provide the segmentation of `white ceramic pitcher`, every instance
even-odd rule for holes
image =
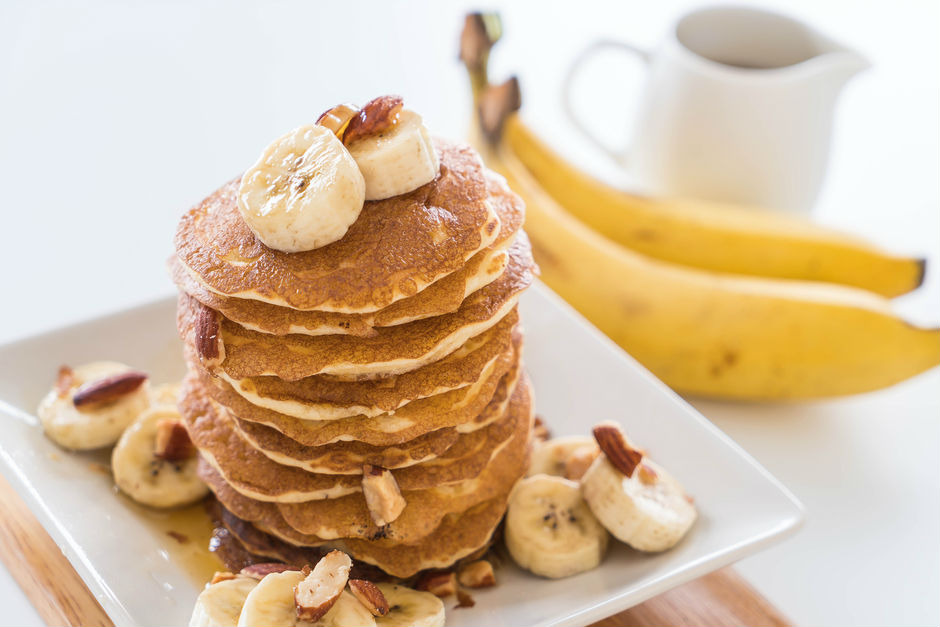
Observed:
[[[647,191],[740,203],[796,211],[808,211],[814,204],[826,171],[835,101],[846,80],[869,65],[859,54],[829,39],[803,23],[775,13],[744,7],[715,7],[698,10],[681,18],[655,53],[648,53],[624,42],[604,40],[593,43],[573,64],[566,82],[566,103],[573,122],[587,137],[625,164]],[[629,51],[647,63],[648,72],[630,149],[624,153],[613,151],[591,133],[571,108],[571,81],[589,55],[605,47]]]

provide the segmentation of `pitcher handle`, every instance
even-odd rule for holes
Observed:
[[[567,116],[574,127],[588,140],[614,161],[621,163],[625,160],[626,154],[613,149],[595,135],[580,119],[574,109],[572,98],[572,85],[576,76],[581,70],[587,60],[600,50],[611,49],[629,52],[637,56],[648,66],[650,59],[649,53],[631,44],[616,40],[602,39],[594,42],[588,46],[577,56],[569,67],[563,82],[563,105]]]

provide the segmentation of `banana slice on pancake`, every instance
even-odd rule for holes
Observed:
[[[112,469],[117,486],[132,499],[144,505],[161,508],[170,508],[195,502],[207,495],[209,489],[197,476],[197,453],[190,440],[176,408],[168,405],[157,405],[143,413],[121,436],[112,453]]]
[[[121,363],[109,361],[97,361],[73,368],[66,366],[60,368],[55,386],[42,400],[38,408],[38,417],[47,436],[61,446],[73,450],[92,450],[112,445],[117,442],[123,431],[149,406],[147,375]]]
[[[209,584],[197,597],[192,616],[189,623],[189,627],[236,627],[245,601],[248,595],[259,583],[256,578],[245,576],[235,576],[235,577]]]
[[[563,578],[593,569],[599,565],[607,549],[609,535],[582,499],[578,483],[563,478],[539,474],[522,480],[512,490],[505,520],[505,539],[508,550],[517,564],[535,574],[549,578]]]
[[[696,519],[696,508],[679,483],[665,469],[646,457],[629,443],[616,423],[602,423],[594,428],[595,437],[603,453],[593,463],[581,479],[581,490],[585,500],[602,524],[618,539],[640,551],[657,552],[671,548],[685,535]]]
[[[251,230],[268,247],[287,252],[300,252],[319,248],[342,238],[362,210],[366,186],[359,168],[342,143],[330,129],[316,124],[299,127],[283,135],[267,146],[258,160],[242,177],[237,196],[237,202],[240,213]]]
[[[261,581],[246,597],[238,622],[238,627],[293,627],[297,626],[310,627],[372,627],[376,625],[375,619],[369,610],[350,592],[343,591],[329,610],[324,615],[313,622],[299,620],[295,598],[295,589],[307,577],[302,571],[286,571],[267,575]]]
[[[419,114],[403,108],[401,98],[393,96],[382,96],[364,105],[358,115],[351,120],[344,133],[343,142],[358,165],[365,180],[365,200],[379,200],[408,193],[434,180],[440,169],[439,159],[428,131]]]
[[[401,585],[386,583],[377,583],[377,587],[381,590],[390,608],[388,614],[376,618],[376,626],[381,627],[442,627],[445,623],[445,609],[442,600],[431,593],[412,589]]]

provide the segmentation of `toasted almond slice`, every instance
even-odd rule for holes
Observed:
[[[299,569],[283,563],[256,563],[242,568],[239,574],[261,580],[268,574],[277,573]]]
[[[333,550],[322,558],[306,577],[294,588],[294,597],[296,608],[297,618],[302,621],[314,622],[318,620],[329,611],[346,588],[349,572],[352,566],[352,562],[348,555],[338,550]]]
[[[125,372],[83,385],[75,393],[73,397],[73,403],[76,408],[81,409],[97,404],[115,401],[137,390],[147,379],[148,375],[140,371],[130,370]]]
[[[391,470],[365,463],[363,470],[362,488],[365,500],[371,515],[376,525],[383,526],[394,521],[400,516],[406,505],[398,484]]]
[[[360,139],[379,134],[388,130],[397,124],[403,105],[403,99],[396,95],[388,95],[378,97],[366,103],[356,115],[350,119],[342,138],[343,145],[348,145]]]
[[[469,563],[461,568],[458,577],[459,583],[468,588],[480,588],[491,587],[496,584],[495,574],[491,563],[486,560],[478,560]]]
[[[367,580],[355,579],[349,580],[349,587],[352,593],[370,612],[374,616],[384,616],[388,613],[390,608],[387,599],[379,588],[373,583]]]
[[[629,445],[623,432],[619,425],[611,421],[607,421],[594,426],[593,433],[599,446],[614,467],[628,477],[631,477],[642,458],[642,452],[634,449]]]
[[[155,444],[155,457],[167,461],[181,461],[196,455],[196,449],[189,437],[188,433],[181,420],[173,418],[165,418],[158,421]]]
[[[455,573],[451,571],[438,571],[429,571],[422,574],[417,581],[415,587],[418,590],[429,592],[440,598],[444,598],[457,593],[457,578]]]
[[[59,398],[65,398],[68,394],[75,382],[74,377],[74,372],[71,367],[65,365],[61,365],[58,371],[55,387],[56,393]]]

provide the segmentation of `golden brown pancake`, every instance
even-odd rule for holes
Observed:
[[[398,410],[412,401],[472,385],[485,378],[491,370],[501,374],[508,369],[513,350],[513,337],[522,333],[515,325],[517,317],[510,314],[489,330],[469,340],[460,348],[443,359],[416,370],[387,378],[347,381],[324,375],[313,376],[292,382],[272,377],[256,377],[233,381],[224,372],[216,370],[218,377],[251,404],[305,420],[329,420],[357,416],[374,416]],[[191,348],[187,346],[187,360],[196,367],[201,367]]]
[[[451,567],[454,563],[480,558],[491,542],[493,534],[505,510],[505,498],[497,498],[479,504],[462,513],[448,514],[431,534],[415,545],[390,545],[386,543],[353,539],[330,541],[320,548],[294,546],[271,535],[240,519],[224,509],[224,526],[231,540],[239,543],[239,547],[253,554],[300,567],[317,562],[322,553],[333,547],[348,553],[360,569],[366,563],[376,566],[392,577],[407,579],[423,570]],[[373,574],[369,580],[377,580]]]
[[[251,331],[222,317],[219,332],[225,355],[221,368],[233,379],[272,375],[290,381],[323,373],[327,374],[365,376],[399,374],[416,369],[443,358],[454,351],[470,338],[491,328],[513,309],[519,294],[532,283],[534,266],[527,238],[520,232],[511,248],[509,265],[499,279],[468,297],[456,312],[397,326],[379,329],[374,337],[362,337],[333,335],[321,336],[290,335],[276,336]],[[181,292],[179,302],[178,323],[181,336],[189,337],[199,312],[204,306]]]
[[[513,359],[510,369],[494,386],[492,378],[488,378],[471,400],[462,405],[441,407],[435,397],[416,401],[393,413],[378,416],[317,422],[301,420],[258,408],[230,392],[226,396],[225,391],[216,387],[209,390],[210,395],[217,398],[224,395],[232,403],[220,402],[228,407],[238,429],[248,441],[267,443],[268,448],[274,449],[276,439],[292,440],[303,446],[316,446],[345,441],[357,441],[376,446],[393,446],[400,442],[411,440],[429,432],[452,427],[461,432],[467,432],[487,425],[499,416],[490,411],[492,401],[508,398],[513,392],[522,369],[517,359]]]
[[[360,314],[349,314],[291,309],[259,301],[221,296],[206,289],[182,265],[175,256],[168,263],[171,277],[180,289],[206,306],[218,311],[224,316],[250,330],[277,335],[284,335],[293,333],[309,335],[349,335],[367,337],[375,334],[375,328],[393,326],[455,311],[467,296],[498,278],[508,263],[508,246],[498,249],[488,248],[471,258],[465,266],[410,298],[401,300],[377,312]]]
[[[377,461],[387,458],[401,466],[390,466],[401,490],[423,490],[466,481],[479,476],[494,455],[514,434],[518,421],[513,413],[504,409],[502,417],[484,429],[462,435],[447,448],[451,431],[442,434],[443,452],[437,439],[424,437],[376,452]],[[249,445],[239,438],[228,438],[222,447],[219,443],[201,447],[203,456],[232,488],[247,497],[263,501],[281,503],[299,503],[322,499],[324,476],[298,467],[278,464],[263,450],[261,456],[253,455],[245,448]],[[210,421],[215,428],[227,422],[220,414],[219,408],[207,403],[205,413],[193,419],[192,413],[188,415],[187,425],[212,431],[203,424]],[[341,468],[343,477],[355,476],[361,480],[362,464]],[[310,456],[317,456],[317,451],[311,451]],[[195,407],[189,402],[189,411]]]
[[[506,510],[508,494],[478,504],[463,512],[451,513],[444,517],[436,529],[417,544],[406,546],[392,546],[360,539],[346,539],[328,543],[328,547],[341,549],[356,560],[376,566],[394,577],[407,578],[423,570],[446,568],[458,561],[479,552],[491,543],[493,534]]]
[[[500,224],[494,208],[489,201],[483,166],[477,153],[467,146],[436,141],[441,163],[440,174],[434,181],[407,194],[383,200],[366,202],[359,216],[341,240],[307,252],[287,253],[269,248],[258,240],[238,213],[236,198],[239,180],[228,183],[182,217],[175,239],[178,258],[208,289],[221,295],[256,300],[296,309],[356,313],[373,312],[415,294],[462,267],[474,255],[491,244],[498,235]]]
[[[523,474],[527,464],[532,417],[531,399],[527,385],[519,385],[508,408],[517,421],[513,437],[501,447],[486,468],[475,478],[442,487],[422,490],[402,490],[407,505],[396,520],[380,528],[374,524],[361,494],[301,503],[268,503],[246,497],[232,488],[212,466],[203,460],[199,467],[200,474],[223,505],[240,518],[259,524],[267,531],[287,541],[297,544],[318,544],[325,540],[347,537],[368,538],[385,538],[394,542],[412,544],[433,531],[445,515],[465,510],[483,501],[505,494]]]
[[[288,437],[276,430],[260,425],[252,424],[246,425],[236,420],[236,428],[247,443],[263,452],[269,458],[282,465],[295,466],[311,472],[323,472],[320,452],[323,446],[306,446]],[[431,433],[441,434],[452,431],[456,433],[469,434],[487,427],[501,418],[505,412],[505,407],[516,386],[521,368],[514,366],[512,370],[501,378],[495,394],[490,395],[490,400],[481,411],[474,410],[472,421],[455,426],[448,426],[429,431],[420,435],[415,439],[419,440]],[[392,453],[382,454],[386,458],[399,464],[395,466],[390,466],[384,463],[369,462],[384,467],[405,467],[411,463],[397,463],[401,461],[393,452],[397,445],[391,447]],[[360,474],[361,466],[348,465],[342,468],[335,466],[330,471],[339,471],[343,474]],[[442,414],[431,414],[438,420]],[[366,446],[360,441],[353,441],[362,446]],[[409,442],[414,440],[399,440],[403,442]],[[422,469],[427,467],[422,462]],[[380,450],[385,447],[374,447]]]
[[[275,494],[283,490],[288,479],[299,478],[298,488],[310,486],[311,482],[298,473],[281,467],[244,450],[246,446],[264,453],[256,444],[244,438],[244,434],[232,425],[227,410],[214,402],[205,393],[192,370],[185,379],[184,397],[180,407],[184,422],[198,440],[197,445],[211,461],[231,482],[244,484],[242,490],[249,494],[254,490],[261,489]],[[355,441],[335,443],[317,447],[304,447],[310,459],[304,467],[306,474],[314,473],[326,475],[361,475],[363,463],[391,469],[404,468],[440,456],[460,439],[456,429],[442,429],[424,434],[418,438],[388,447],[378,447]],[[252,468],[237,466],[247,460],[251,462]],[[315,490],[320,488],[320,480],[312,483]],[[219,430],[227,432],[220,436]]]
[[[314,335],[325,334],[341,334],[367,336],[374,334],[374,328],[392,326],[456,311],[467,296],[495,280],[504,270],[508,262],[508,250],[522,223],[523,213],[521,199],[510,191],[503,180],[489,173],[486,177],[488,193],[501,222],[499,234],[491,246],[475,255],[461,268],[412,297],[398,301],[374,313],[350,314],[316,311],[301,311],[270,304],[260,301],[226,297],[206,289],[182,264],[175,256],[169,262],[170,273],[178,287],[208,307],[217,310],[227,318],[249,329],[279,335],[297,333]]]

